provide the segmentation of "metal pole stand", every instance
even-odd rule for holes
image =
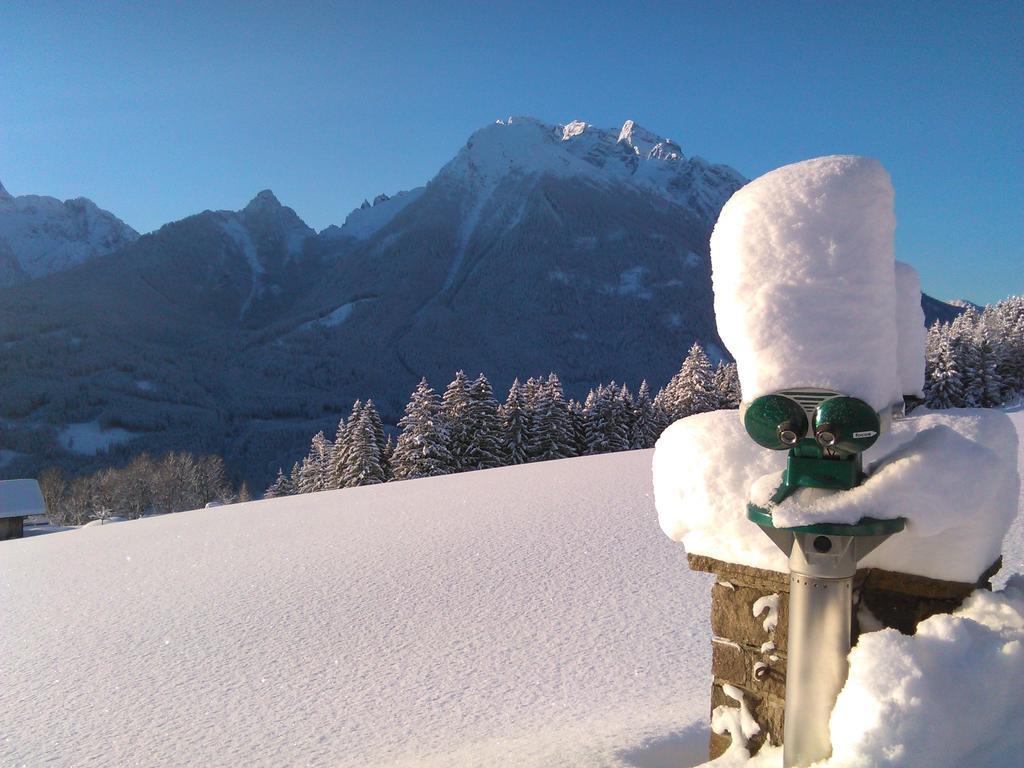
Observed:
[[[877,520],[868,517],[855,524],[822,524],[789,528],[774,528],[770,512],[749,504],[747,517],[758,524],[789,558],[790,584],[784,739],[784,768],[801,768],[831,756],[829,720],[838,695],[847,679],[852,626],[852,585],[858,561],[905,525],[905,519]]]

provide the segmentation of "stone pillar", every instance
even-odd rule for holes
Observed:
[[[712,588],[711,614],[712,640],[712,672],[711,711],[720,706],[737,706],[722,687],[731,684],[742,692],[747,705],[762,730],[747,742],[752,755],[768,740],[775,746],[783,742],[789,586],[789,574],[743,566],[697,555],[687,555],[691,569],[714,574],[718,578]],[[865,631],[887,626],[912,635],[921,619],[956,609],[971,592],[980,587],[990,588],[989,579],[1000,569],[1000,559],[974,584],[943,581],[913,575],[870,569],[859,570],[854,580],[853,644],[863,623]],[[712,759],[724,753],[730,744],[730,735],[711,734],[709,750]]]

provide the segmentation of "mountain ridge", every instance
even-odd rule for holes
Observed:
[[[373,397],[387,423],[396,423],[413,388],[422,376],[441,387],[457,369],[486,372],[499,394],[516,378],[558,372],[569,396],[581,397],[598,382],[614,380],[635,386],[645,377],[655,390],[675,373],[688,347],[698,340],[714,359],[726,356],[714,324],[708,239],[720,206],[744,181],[732,168],[685,155],[678,144],[627,121],[620,129],[599,129],[577,120],[563,125],[516,117],[481,128],[426,185],[360,205],[342,224],[316,232],[266,189],[237,211],[202,211],[143,235],[120,249],[4,290],[0,308],[0,367],[9,374],[0,383],[1,474],[31,473],[54,462],[76,470],[124,460],[137,451],[193,450],[222,453],[234,475],[264,488],[276,470],[304,453],[310,433],[332,430],[354,400]],[[104,454],[77,454],[60,441],[70,425],[116,428],[129,439]]]

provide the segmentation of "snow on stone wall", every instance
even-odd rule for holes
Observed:
[[[832,492],[804,488],[774,508],[768,499],[780,483],[787,453],[762,449],[748,437],[735,411],[719,411],[681,419],[666,430],[658,442],[653,459],[654,491],[661,527],[670,538],[684,543],[687,552],[759,568],[787,572],[786,558],[746,516],[747,500],[770,508],[777,526],[784,527],[826,522],[853,523],[866,516],[878,518],[907,517],[907,529],[891,538],[861,562],[865,566],[953,581],[974,582],[999,555],[1002,541],[1017,510],[1020,487],[1017,434],[1008,415],[989,409],[953,409],[935,412],[920,407],[908,418],[900,420],[863,456],[868,479],[853,490]]]

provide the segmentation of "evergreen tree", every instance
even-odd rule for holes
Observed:
[[[293,465],[293,467],[290,473],[289,478],[292,490],[292,494],[304,493],[301,489],[301,463],[297,461]]]
[[[400,480],[448,474],[452,466],[452,457],[447,448],[447,431],[440,415],[440,402],[424,377],[418,385],[405,409],[405,414],[399,422],[402,432],[398,439],[392,459],[393,479]]]
[[[493,395],[492,387],[482,372],[470,387],[470,422],[473,428],[470,437],[466,458],[466,469],[484,469],[502,466],[502,444],[501,427],[498,411],[499,406]]]
[[[720,361],[714,373],[713,384],[717,401],[717,409],[731,409],[738,408],[742,400],[737,366],[735,362]]]
[[[970,384],[970,398],[979,407],[996,407],[1002,403],[1003,382],[998,370],[1000,361],[999,356],[999,349],[990,339],[987,327],[979,323],[974,336],[974,357],[976,361],[975,377]]]
[[[631,447],[637,449],[652,448],[660,434],[656,417],[647,382],[643,380],[641,384],[635,400],[633,429],[630,438]]]
[[[556,374],[550,373],[546,382],[539,383],[535,398],[536,404],[532,426],[531,442],[527,452],[531,461],[541,461],[567,458],[575,455],[575,442],[567,405],[565,401],[560,382]]]
[[[503,462],[507,465],[516,465],[525,463],[529,460],[527,451],[531,440],[530,429],[530,415],[527,410],[524,397],[523,390],[517,377],[513,382],[505,402],[499,410],[499,416],[501,432],[503,439]]]
[[[328,489],[339,489],[344,487],[344,471],[349,443],[348,430],[348,423],[345,417],[339,419],[331,454],[327,485]],[[357,414],[360,407],[360,401],[356,400],[353,405],[352,414]],[[352,416],[348,417],[351,421]]]
[[[284,474],[281,468],[279,467],[276,479],[267,489],[264,494],[264,498],[276,498],[291,495],[293,491],[289,477]]]
[[[714,387],[714,373],[709,360],[700,343],[694,342],[681,368],[679,382],[680,388],[677,394],[677,402],[682,414],[686,416],[715,410],[717,406],[717,394]]]
[[[384,473],[380,465],[380,448],[377,442],[372,416],[368,408],[364,407],[359,411],[356,422],[348,425],[347,434],[348,444],[342,478],[344,487],[351,487],[375,484],[384,482]]]
[[[942,408],[961,407],[964,402],[964,389],[963,380],[957,364],[951,339],[947,338],[940,342],[930,366],[932,370],[931,378],[926,384],[926,405],[931,408]]]
[[[381,465],[385,478],[386,483],[394,478],[393,467],[392,463],[395,447],[394,441],[391,434],[387,434],[385,443],[381,451]]]
[[[591,455],[626,450],[630,447],[630,427],[620,388],[613,381],[607,386],[601,385],[589,394],[584,409],[587,414],[588,427],[587,446],[587,453]]]
[[[571,398],[567,405],[567,409],[569,413],[572,430],[574,455],[579,456],[587,455],[587,441],[589,429],[589,421],[583,404]]]
[[[470,393],[470,385],[463,371],[459,370],[446,389],[442,398],[441,415],[447,429],[447,440],[446,445],[451,456],[451,472],[461,472],[472,468],[471,448],[475,426],[473,422],[473,403]]]
[[[301,494],[326,490],[329,476],[332,444],[326,438],[322,430],[314,436],[311,442],[310,452],[303,461],[300,469],[298,489]]]
[[[372,399],[368,399],[365,404],[363,409],[367,418],[370,422],[375,441],[378,445],[378,449],[382,451],[387,441],[381,417]]]

